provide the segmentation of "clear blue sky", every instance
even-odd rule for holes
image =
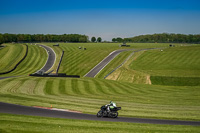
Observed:
[[[110,40],[114,37],[131,37],[143,34],[165,33],[163,32],[171,33],[194,34],[200,34],[200,0],[0,0],[0,33],[13,33],[36,34],[40,33],[45,34],[75,34],[73,33],[89,35],[89,37],[95,36],[96,37],[100,36],[104,40]]]

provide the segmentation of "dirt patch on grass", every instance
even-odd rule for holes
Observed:
[[[153,84],[151,82],[150,76],[149,74],[146,78],[146,84],[151,84],[149,85]]]
[[[117,80],[119,76],[121,73],[121,71],[117,70],[119,71],[116,71],[108,76],[106,79],[113,80]]]

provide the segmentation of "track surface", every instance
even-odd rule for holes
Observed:
[[[124,51],[127,51],[127,49],[122,49],[124,50],[118,50],[114,51],[111,53],[104,59],[92,69],[84,76],[86,77],[95,77],[106,65],[110,62],[119,54]]]
[[[8,77],[0,77],[0,80],[8,78],[14,77],[16,76],[12,76]]]
[[[41,71],[46,72],[53,66],[55,61],[56,57],[55,53],[52,48],[48,47],[49,46],[41,45],[40,44],[38,45],[42,47],[47,51],[48,57],[46,64],[42,67],[44,68],[40,69]]]
[[[58,111],[54,110],[44,109],[32,107],[24,106],[0,102],[0,113],[18,114],[23,115],[39,116],[46,117],[62,118],[73,119],[91,120],[102,121],[122,122],[137,123],[142,123],[159,124],[178,125],[187,125],[200,126],[200,122],[194,121],[186,121],[168,120],[151,119],[139,118],[133,118],[119,117],[115,119],[111,118],[97,118],[96,115],[86,114],[77,113],[62,111]]]

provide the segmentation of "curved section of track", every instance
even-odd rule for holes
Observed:
[[[44,45],[39,44],[39,46],[43,47],[47,52],[48,56],[48,58],[46,64],[39,70],[45,72],[46,72],[53,67],[54,63],[55,63],[56,55],[52,48],[49,47]]]
[[[96,115],[86,114],[77,113],[71,112],[62,111],[46,109],[31,107],[18,105],[0,102],[0,113],[18,114],[23,115],[39,116],[46,117],[62,118],[73,119],[91,120],[102,121],[122,122],[137,123],[142,123],[159,124],[178,125],[187,125],[200,126],[200,122],[198,121],[186,121],[168,120],[153,119],[139,118],[133,118],[119,117],[115,119],[111,118],[97,118]]]

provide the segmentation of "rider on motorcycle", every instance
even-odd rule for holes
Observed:
[[[111,101],[110,100],[110,104],[105,105],[108,112],[110,112],[110,109],[112,109],[118,106],[116,106],[116,103],[115,103]]]

